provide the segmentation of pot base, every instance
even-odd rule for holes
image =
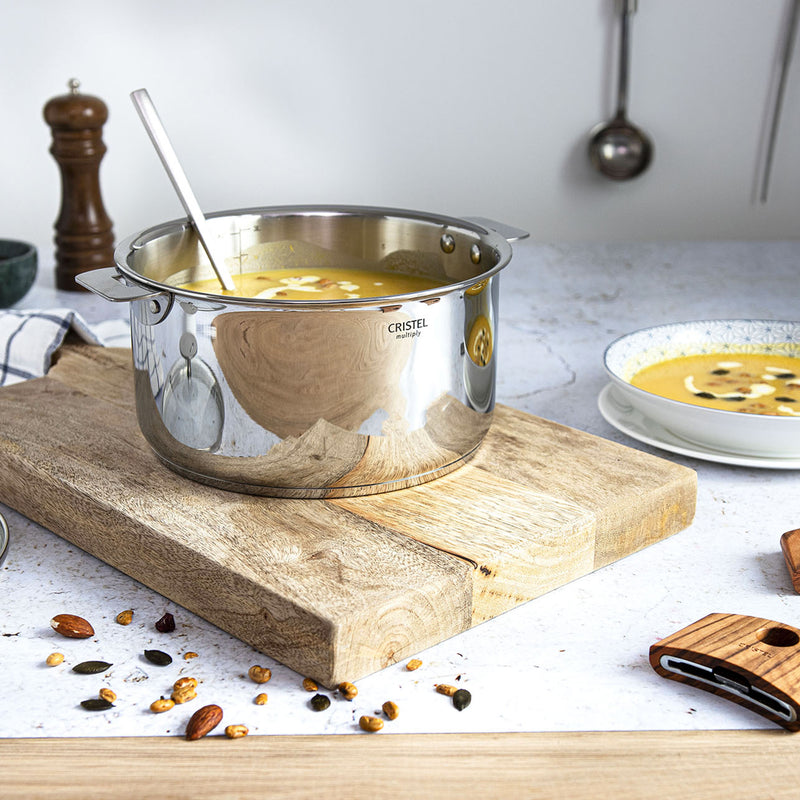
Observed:
[[[298,499],[330,499],[373,495],[417,486],[434,480],[458,469],[473,457],[480,445],[478,445],[469,452],[452,462],[428,472],[408,477],[376,483],[357,485],[347,485],[315,488],[301,487],[268,486],[229,480],[197,473],[171,461],[156,451],[153,451],[162,464],[177,474],[194,481],[217,489],[256,496]]]

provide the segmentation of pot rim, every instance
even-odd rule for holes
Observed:
[[[135,250],[142,249],[150,242],[168,233],[191,229],[193,225],[187,217],[177,218],[151,227],[122,239],[114,250],[115,266],[127,280],[152,292],[165,293],[183,298],[278,309],[308,309],[379,306],[430,299],[466,289],[490,278],[500,272],[511,261],[512,249],[508,240],[499,233],[478,221],[412,210],[374,206],[317,204],[311,205],[264,206],[213,212],[205,215],[207,219],[254,216],[341,216],[398,217],[408,220],[432,224],[477,234],[481,242],[496,252],[499,257],[491,268],[473,277],[426,290],[408,293],[365,298],[326,300],[293,300],[250,298],[220,293],[198,292],[159,282],[138,273],[128,265],[128,258]]]

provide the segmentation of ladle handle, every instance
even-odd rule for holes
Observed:
[[[617,101],[617,108],[616,117],[621,118],[626,117],[630,53],[630,19],[637,9],[637,0],[617,0],[620,11],[620,40]]]
[[[146,89],[140,89],[131,93],[131,98],[180,200],[196,231],[202,245],[223,288],[230,291],[236,291],[235,285],[224,263],[215,259],[210,246],[211,238],[207,223],[164,127]]]

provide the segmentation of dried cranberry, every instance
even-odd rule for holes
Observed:
[[[169,633],[174,631],[176,626],[173,615],[169,613],[165,613],[155,624],[155,628],[162,633]]]

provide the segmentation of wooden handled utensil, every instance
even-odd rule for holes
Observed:
[[[649,663],[659,675],[706,690],[739,704],[792,731],[800,730],[800,629],[767,619],[734,614],[713,613],[650,646]]]

